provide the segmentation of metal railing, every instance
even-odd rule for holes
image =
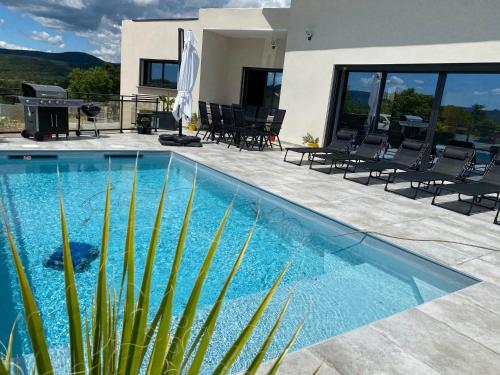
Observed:
[[[101,112],[97,117],[98,129],[104,131],[113,131],[136,130],[136,125],[135,121],[137,112],[150,111],[165,111],[165,105],[159,98],[159,96],[138,94],[134,95],[102,94],[90,93],[69,93],[69,98],[76,99],[82,99],[87,103],[92,103],[101,107]],[[22,92],[17,89],[10,89],[0,88],[0,134],[7,133],[16,133],[24,130],[24,109],[22,104],[17,100],[17,96],[21,96]],[[75,131],[78,127],[78,109],[74,108],[69,108],[69,125],[70,131]],[[88,129],[92,129],[93,125],[87,121],[86,117],[81,116],[81,126],[83,130]]]

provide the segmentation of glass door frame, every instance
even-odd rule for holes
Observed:
[[[432,143],[436,132],[436,128],[446,83],[447,75],[451,73],[474,74],[500,74],[500,63],[467,63],[463,64],[455,63],[449,64],[410,64],[356,65],[336,65],[334,71],[329,110],[327,118],[327,124],[324,135],[324,144],[328,144],[331,142],[333,135],[337,130],[344,104],[344,100],[348,82],[349,72],[375,72],[382,73],[381,82],[379,89],[379,94],[374,121],[375,125],[379,122],[382,100],[388,73],[419,73],[438,74],[438,78],[434,95],[434,99],[431,113],[429,121],[429,128],[426,137],[426,143]],[[428,147],[428,151],[423,160],[422,166],[426,165],[432,151]]]
[[[243,67],[242,70],[240,89],[240,98],[239,103],[241,106],[245,102],[246,96],[246,86],[247,82],[246,77],[248,71],[260,71],[274,73],[282,73],[283,75],[283,69],[274,68],[252,67]]]

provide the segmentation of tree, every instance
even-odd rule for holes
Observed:
[[[73,70],[69,76],[69,83],[68,88],[74,96],[88,98],[92,100],[100,101],[105,100],[108,95],[113,93],[113,81],[108,71],[105,67],[96,67],[85,70],[78,68]]]

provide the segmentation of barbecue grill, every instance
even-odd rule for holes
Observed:
[[[24,106],[25,129],[21,132],[22,136],[26,138],[33,137],[38,141],[50,138],[54,133],[58,139],[60,134],[65,134],[67,138],[69,135],[69,129],[68,108],[73,107],[79,108],[83,104],[83,100],[77,99],[68,99],[67,93],[63,88],[56,86],[22,83],[23,96],[18,97],[20,101]]]

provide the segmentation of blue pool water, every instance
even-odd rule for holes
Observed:
[[[200,310],[196,323],[198,328],[215,300],[237,256],[259,208],[261,213],[250,247],[229,291],[205,369],[210,369],[222,356],[230,343],[244,326],[268,289],[288,261],[292,263],[276,295],[235,368],[240,370],[253,356],[272,325],[286,296],[294,289],[294,298],[268,357],[277,355],[301,320],[307,315],[307,320],[294,348],[310,345],[473,284],[475,280],[332,220],[203,166],[199,166],[197,187],[192,216],[175,298],[175,314],[179,315],[185,306],[197,272],[223,214],[237,190],[236,203],[223,236],[200,301]],[[0,197],[8,214],[18,248],[44,320],[48,342],[51,348],[65,347],[68,342],[63,273],[44,266],[44,262],[60,245],[60,234],[56,166],[60,169],[63,195],[71,241],[99,247],[108,167],[108,159],[98,153],[65,153],[56,158],[8,159],[5,154],[0,156]],[[152,308],[156,308],[164,291],[194,173],[194,162],[174,154],[158,251],[153,273]],[[146,153],[139,161],[136,231],[136,280],[140,279],[155,213],[170,153]],[[111,158],[111,227],[108,262],[110,283],[119,286],[134,158]],[[3,229],[0,238],[0,297],[2,301],[0,339],[5,342],[15,317],[22,314],[22,303]],[[98,260],[94,260],[85,272],[76,273],[78,292],[83,312],[88,313],[94,291]],[[15,340],[17,354],[30,353],[29,342],[21,322]]]

